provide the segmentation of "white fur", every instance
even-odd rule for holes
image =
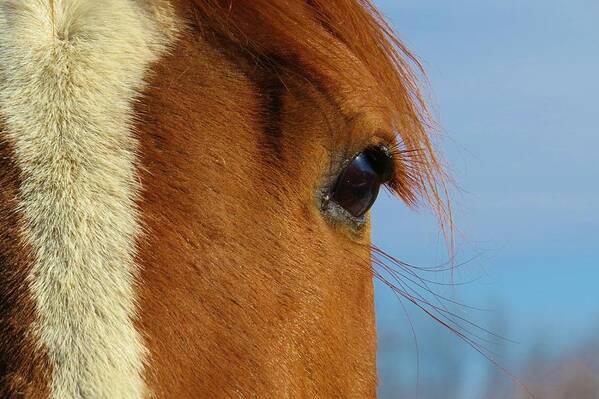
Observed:
[[[49,386],[52,398],[140,398],[149,395],[142,376],[146,352],[141,336],[135,329],[135,241],[140,232],[135,200],[139,187],[136,171],[136,140],[131,131],[133,102],[144,85],[144,76],[150,63],[158,59],[168,42],[173,24],[165,10],[138,0],[0,0],[0,111],[6,130],[0,138],[11,142],[24,179],[20,192],[20,210],[27,224],[21,233],[34,252],[34,262],[28,281],[36,307],[38,319],[32,332],[48,355],[51,367]]]

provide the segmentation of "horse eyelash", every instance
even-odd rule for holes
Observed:
[[[419,148],[412,149],[408,149],[400,138],[392,140],[387,140],[378,145],[382,146],[388,152],[392,159],[394,169],[392,177],[389,181],[385,183],[385,188],[393,195],[399,198],[409,206],[413,205],[418,195],[417,190],[418,181],[417,176],[419,164],[423,162],[420,160],[423,150]]]

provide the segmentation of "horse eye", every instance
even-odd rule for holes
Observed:
[[[380,147],[369,148],[355,156],[352,160],[341,173],[336,183],[332,192],[331,199],[353,216],[357,218],[361,217],[368,211],[375,201],[379,192],[380,186],[389,180],[391,176],[392,166],[392,161],[390,155]]]

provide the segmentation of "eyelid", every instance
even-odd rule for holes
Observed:
[[[377,172],[381,176],[381,181],[385,184],[392,180],[395,173],[395,165],[396,161],[390,148],[384,144],[379,144],[377,145],[372,145],[365,148],[362,152],[365,153],[375,168],[378,168]]]

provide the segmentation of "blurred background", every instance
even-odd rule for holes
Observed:
[[[457,228],[455,270],[443,271],[448,252],[436,222],[426,210],[414,212],[388,195],[381,195],[373,213],[373,240],[377,246],[413,266],[400,267],[402,289],[442,320],[463,333],[462,339],[404,298],[400,300],[379,281],[376,286],[379,351],[379,398],[463,399],[484,398],[528,398],[523,384],[539,399],[598,399],[599,393],[599,135],[597,131],[599,111],[599,3],[595,0],[452,0],[376,0],[379,7],[408,46],[421,59],[429,77],[432,110],[440,124],[444,138],[440,142],[447,164],[460,188],[453,193]],[[497,334],[491,335],[464,320]],[[417,269],[437,266],[437,270]]]

